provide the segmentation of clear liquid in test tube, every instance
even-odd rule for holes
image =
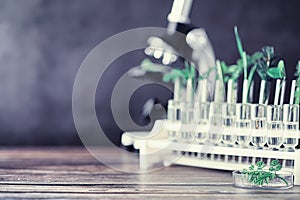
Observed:
[[[173,123],[177,121],[177,112],[176,101],[175,103],[173,99],[172,99],[168,101],[167,119],[167,120],[172,123]],[[176,131],[170,131],[172,130],[168,131],[168,136],[169,140],[173,141],[177,141],[176,136]]]
[[[195,103],[195,110],[194,115],[195,123],[197,123],[197,126],[195,136],[197,143],[202,144],[206,142],[208,136],[209,122],[209,117],[210,103],[208,102],[202,102],[198,103],[199,102]]]
[[[209,125],[208,138],[208,143],[212,144],[213,145],[218,145],[221,141],[222,131],[223,127],[222,120],[222,103],[220,103],[212,102],[210,106],[209,117],[209,121],[210,121]]]
[[[298,145],[299,141],[299,105],[297,104],[293,104],[291,105],[287,104],[283,106],[283,143],[287,151],[295,151],[295,147]]]
[[[283,141],[282,142],[283,136],[283,128],[282,115],[282,106],[280,105],[268,105],[267,108],[267,135],[268,141],[267,143],[270,148],[274,150],[279,150],[281,145],[282,145]]]
[[[251,126],[252,130],[251,135],[251,141],[252,143],[255,147],[260,149],[263,148],[267,141],[267,108],[265,105],[261,104],[252,104],[251,107]]]
[[[190,124],[194,122],[194,108],[192,103],[190,102],[183,102],[180,104],[181,114],[181,123],[184,124]],[[194,133],[189,131],[182,130],[181,133],[181,139],[179,139],[183,142],[192,142],[194,138]]]
[[[223,124],[222,135],[222,141],[225,146],[232,146],[235,144],[236,138],[236,132],[235,134],[236,128],[236,104],[232,104],[224,103],[222,106],[222,120]]]
[[[251,138],[251,108],[250,104],[243,104],[240,103],[236,104],[236,141],[240,147],[249,147],[249,143]]]

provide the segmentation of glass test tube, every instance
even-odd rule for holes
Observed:
[[[216,145],[220,143],[221,142],[222,130],[222,103],[218,103],[212,102],[210,106],[209,117],[209,121],[210,121],[209,125],[208,138],[208,142],[211,144]]]
[[[283,106],[283,143],[286,148],[287,151],[295,151],[295,147],[298,145],[299,133],[299,105],[295,104],[290,105],[288,104],[287,104]]]
[[[175,104],[173,99],[172,99],[168,101],[168,106],[167,115],[167,119],[171,121],[176,121],[176,110],[174,104]]]
[[[251,133],[251,108],[250,104],[243,104],[240,103],[236,104],[236,141],[240,147],[248,147],[249,145]]]
[[[193,103],[189,102],[183,102],[180,104],[181,114],[181,123],[184,124],[188,124],[193,122],[194,120],[194,113],[193,115],[194,110]],[[191,132],[182,131],[181,134],[181,141],[184,142],[192,142],[193,138],[194,138],[194,134]]]
[[[178,119],[177,115],[177,111],[176,104],[173,99],[169,100],[168,102],[167,119],[171,122],[176,122]],[[168,136],[169,140],[174,141],[176,141],[176,131],[168,131]]]
[[[267,143],[269,147],[275,150],[278,149],[276,150],[280,149],[280,147],[283,141],[282,140],[283,131],[282,130],[282,106],[280,105],[268,105],[267,108],[267,135],[268,141]]]
[[[195,108],[194,117],[195,121],[198,125],[197,131],[195,136],[197,143],[202,144],[207,140],[209,125],[209,115],[210,103],[208,102],[202,102],[198,103],[199,102],[195,103]]]
[[[251,106],[251,129],[252,127],[251,136],[251,141],[254,146],[258,148],[263,148],[267,141],[267,109],[266,105],[260,104],[254,104],[252,105]]]
[[[227,146],[233,146],[235,143],[236,139],[235,130],[236,132],[235,126],[236,128],[236,104],[232,104],[224,103],[222,106],[222,118],[223,126],[222,135],[222,139],[223,143]]]

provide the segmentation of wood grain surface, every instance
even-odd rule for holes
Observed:
[[[48,148],[10,148],[0,149],[0,198],[5,199],[116,199],[265,199],[269,198],[276,199],[300,199],[300,187],[298,186],[288,190],[275,190],[271,191],[263,190],[253,190],[241,189],[232,187],[232,183],[231,172],[181,166],[174,166],[168,167],[149,173],[140,174],[123,172],[107,167],[91,156],[84,148],[58,147]],[[122,165],[124,160],[111,149],[103,149],[101,152],[115,164]]]

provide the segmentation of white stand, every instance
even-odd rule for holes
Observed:
[[[253,164],[262,159],[268,166],[272,160],[278,159],[282,164],[282,170],[294,171],[294,185],[300,185],[300,151],[298,148],[295,152],[275,151],[267,149],[261,149],[234,147],[215,146],[202,144],[202,145],[196,143],[194,138],[191,143],[181,142],[173,142],[168,139],[168,132],[176,130],[179,134],[183,130],[187,131],[194,130],[196,135],[197,126],[196,128],[194,124],[180,125],[175,122],[171,122],[167,120],[157,120],[151,132],[147,133],[143,132],[142,135],[138,132],[125,132],[122,136],[122,144],[127,146],[131,145],[140,150],[140,167],[144,169],[150,168],[152,166],[156,163],[162,163],[167,166],[171,164],[175,164],[224,170],[240,170],[244,168],[248,168],[249,164]]]

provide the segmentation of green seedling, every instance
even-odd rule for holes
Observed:
[[[268,170],[264,170],[266,167],[265,163],[262,161],[257,162],[255,165],[249,165],[251,166],[247,169],[243,169],[242,173],[247,175],[247,178],[250,183],[252,183],[257,186],[262,186],[265,184],[269,185],[270,180],[277,178],[279,179],[287,185],[288,185],[288,182],[283,178],[276,173],[282,169],[282,165],[281,165],[278,160],[273,160],[270,164],[270,166]]]
[[[220,63],[222,70],[223,79],[224,83],[229,82],[227,81],[231,79],[233,82],[234,89],[236,89],[238,79],[241,75],[242,73],[244,76],[244,80],[248,80],[248,84],[243,90],[246,95],[244,98],[248,100],[249,93],[250,89],[256,69],[256,62],[262,58],[263,56],[262,52],[257,52],[252,55],[249,55],[244,51],[240,36],[239,35],[238,30],[236,25],[234,28],[234,32],[237,46],[238,52],[241,58],[237,60],[236,64],[228,66],[226,64],[223,60]],[[249,69],[249,74],[248,72]]]
[[[163,79],[164,82],[174,82],[176,79],[181,78],[185,81],[190,78],[193,80],[196,78],[196,72],[195,68],[193,64],[189,64],[186,60],[185,63],[185,68],[181,70],[182,69],[173,69],[169,72],[164,74]]]

